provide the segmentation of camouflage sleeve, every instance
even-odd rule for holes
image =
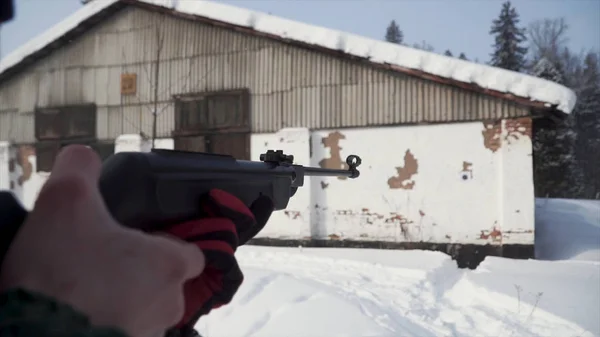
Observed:
[[[85,315],[76,311],[68,305],[60,303],[49,297],[36,293],[19,289],[13,289],[0,294],[0,337],[76,337],[128,337],[124,332],[113,328],[93,326]]]

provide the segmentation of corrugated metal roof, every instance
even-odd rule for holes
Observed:
[[[439,82],[489,94],[540,108],[544,107],[555,108],[569,114],[575,105],[576,97],[572,90],[553,82],[519,73],[462,60],[382,41],[367,38],[326,28],[318,27],[232,6],[200,0],[192,1],[160,0],[94,0],[58,24],[27,43],[0,61],[0,78],[8,75],[29,59],[34,59],[48,49],[60,45],[62,40],[69,40],[71,35],[81,29],[90,21],[97,21],[114,10],[125,4],[141,5],[147,8],[165,11],[171,14],[223,24],[240,29],[248,33],[256,33],[290,43],[300,43],[307,46],[359,59],[405,73]]]

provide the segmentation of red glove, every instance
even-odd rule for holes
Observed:
[[[201,204],[205,217],[171,227],[166,232],[186,241],[195,243],[204,253],[206,261],[205,269],[201,275],[195,279],[189,281],[184,285],[185,307],[184,316],[176,328],[185,331],[193,331],[193,326],[201,316],[206,315],[212,310],[230,302],[243,282],[243,275],[235,258],[234,254],[238,246],[243,245],[264,227],[273,210],[273,206],[268,197],[261,197],[248,209],[241,200],[230,194],[221,190],[213,189],[205,197]]]

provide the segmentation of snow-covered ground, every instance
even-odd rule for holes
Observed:
[[[242,247],[237,255],[247,279],[231,304],[215,311],[200,321],[197,327],[204,337],[235,336],[275,337],[370,336],[392,337],[407,336],[546,336],[579,337],[600,336],[600,201],[578,202],[566,200],[542,200],[537,203],[537,230],[545,233],[537,238],[542,243],[536,251],[538,258],[563,261],[516,260],[489,257],[475,270],[459,270],[451,259],[442,253],[422,251],[396,251],[357,249]]]

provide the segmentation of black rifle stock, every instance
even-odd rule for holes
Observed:
[[[199,200],[202,195],[214,188],[220,189],[235,195],[249,207],[260,195],[268,196],[272,201],[276,211],[286,208],[290,199],[303,184],[305,176],[343,176],[356,179],[359,175],[357,168],[362,160],[353,154],[346,159],[349,170],[324,169],[293,164],[293,156],[286,155],[280,150],[276,151],[270,150],[260,156],[260,161],[251,161],[237,160],[231,156],[214,154],[155,149],[150,152],[124,152],[113,155],[104,162],[99,187],[108,208],[117,221],[126,226],[146,230],[156,230],[163,226],[195,218],[200,216]]]
[[[104,161],[99,182],[99,188],[108,209],[115,219],[124,226],[150,231],[158,230],[171,224],[201,217],[200,197],[211,189],[218,188],[233,194],[249,206],[261,195],[269,197],[274,205],[275,211],[285,209],[290,199],[303,184],[305,176],[342,176],[355,179],[359,174],[357,168],[361,163],[361,159],[353,154],[346,159],[348,170],[311,167],[293,164],[293,156],[284,154],[281,150],[270,150],[260,156],[260,161],[237,160],[230,156],[204,153],[154,149],[150,152],[123,152],[114,154]],[[3,244],[0,248],[4,248],[11,240],[28,214],[10,192],[0,192],[0,236]],[[3,255],[4,251],[0,251],[0,262]]]

